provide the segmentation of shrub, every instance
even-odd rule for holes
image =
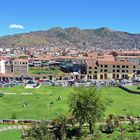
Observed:
[[[48,129],[47,124],[48,123],[42,123],[38,125],[34,124],[30,129],[29,131],[28,129],[26,136],[27,140],[33,140],[31,139],[36,140],[54,140],[55,137],[53,132],[52,131]]]
[[[3,97],[4,94],[0,92],[0,97]]]
[[[82,133],[81,135],[81,128],[79,127],[71,127],[67,129],[67,138],[77,137],[81,137]]]

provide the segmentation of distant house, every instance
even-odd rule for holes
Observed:
[[[61,56],[57,58],[56,59],[55,57],[56,61],[63,63],[61,65],[61,69],[62,71],[67,73],[70,72],[79,72],[81,74],[86,74],[86,61],[90,60],[90,58],[86,57],[81,57],[67,56]]]
[[[138,50],[133,50],[131,51],[126,51],[120,52],[118,56],[115,58],[119,61],[126,61],[134,63],[140,66],[140,51]]]
[[[0,73],[3,74],[7,73],[11,73],[11,65],[9,68],[7,64],[10,64],[10,60],[4,57],[1,57],[0,60]]]
[[[5,74],[5,66],[6,60],[2,59],[0,61],[0,73]]]
[[[41,57],[37,58],[30,58],[28,59],[29,63],[29,67],[45,67],[49,64],[48,63],[51,59],[51,57]]]
[[[23,75],[27,75],[28,73],[28,60],[26,59],[21,59],[17,58],[17,59],[12,60],[13,68],[13,74]]]

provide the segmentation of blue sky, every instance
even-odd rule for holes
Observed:
[[[78,27],[82,29],[89,28],[94,28],[92,29],[103,27],[107,27],[112,29],[117,30],[125,31],[133,33],[140,33],[140,0],[0,0],[0,36],[18,33],[25,32],[40,30],[46,30],[53,27],[60,27],[64,28],[69,27]]]

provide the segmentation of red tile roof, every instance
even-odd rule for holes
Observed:
[[[136,64],[130,62],[124,61],[99,61],[97,62],[101,65],[130,65],[128,66],[132,65],[130,66],[136,66]]]
[[[28,59],[23,59],[17,58],[12,60],[14,62],[28,62]]]

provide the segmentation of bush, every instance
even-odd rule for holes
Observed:
[[[2,93],[0,93],[0,97],[3,97],[5,95]]]
[[[114,132],[115,129],[119,127],[120,124],[119,119],[118,117],[113,115],[114,114],[110,114],[108,119],[106,121],[106,125],[100,125],[100,131],[104,133],[110,134]]]
[[[67,129],[67,135],[66,133],[67,137],[68,138],[77,137],[81,137],[82,133],[81,135],[81,128],[79,127],[72,127]]]
[[[100,127],[100,131],[103,133],[109,134],[113,133],[115,129],[114,130],[114,126],[108,125],[101,125]]]
[[[33,140],[31,139],[36,140],[54,140],[55,138],[53,131],[49,130],[47,126],[49,124],[45,123],[42,123],[38,125],[34,124],[30,129],[29,131],[28,129],[26,136],[27,140]]]

